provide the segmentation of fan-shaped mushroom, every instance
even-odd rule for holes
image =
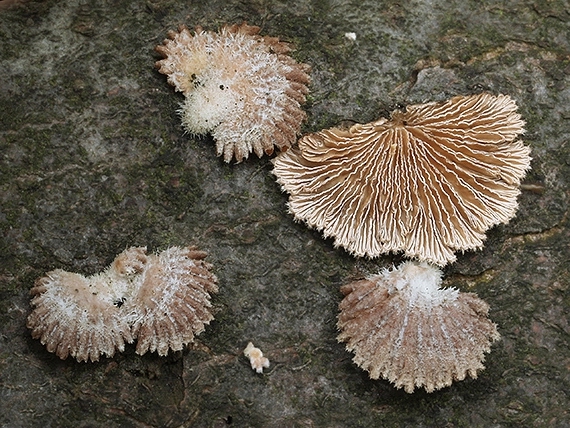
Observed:
[[[489,306],[473,293],[463,293],[453,288],[441,289],[441,271],[427,263],[405,262],[396,269],[383,271],[378,275],[343,286],[340,290],[346,295],[340,305],[340,312],[337,324],[341,332],[337,340],[347,342],[347,350],[355,352],[354,363],[368,371],[372,379],[385,378],[410,394],[416,388],[424,388],[429,392],[448,386],[455,380],[462,380],[468,376],[476,379],[478,370],[483,369],[484,353],[489,353],[491,343],[500,337],[494,324],[487,317]]]
[[[209,270],[212,266],[203,260],[207,254],[192,247],[183,248],[172,247],[157,255],[150,255],[147,267],[138,287],[126,307],[127,311],[136,314],[132,327],[132,333],[137,339],[136,353],[141,354],[157,351],[160,356],[167,355],[169,349],[175,351],[182,350],[186,344],[193,342],[194,336],[200,334],[213,318],[210,309],[210,294],[218,291],[216,284],[217,279]]]
[[[183,125],[188,132],[195,134],[211,133],[216,142],[218,156],[222,155],[227,163],[234,157],[239,163],[253,151],[260,157],[265,153],[272,154],[275,146],[282,150],[294,143],[301,124],[306,115],[300,106],[305,102],[309,80],[309,66],[298,63],[287,55],[291,50],[290,46],[273,37],[263,37],[258,34],[260,28],[244,24],[225,26],[217,33],[204,31],[201,27],[197,27],[193,36],[186,27],[181,26],[178,32],[170,32],[167,40],[155,49],[166,58],[155,63],[160,72],[168,76],[168,82],[187,97],[181,111]]]
[[[410,106],[404,111],[393,111],[391,120],[381,119],[373,123],[353,125],[349,130],[331,129],[304,136],[299,142],[299,147],[280,154],[274,161],[274,172],[283,189],[289,193],[289,209],[296,219],[305,221],[309,226],[323,231],[325,237],[334,237],[336,246],[343,247],[356,256],[377,256],[383,253],[403,251],[407,256],[442,265],[455,260],[455,251],[482,247],[486,230],[496,224],[507,222],[515,214],[520,182],[530,165],[530,149],[515,138],[523,131],[524,123],[517,112],[515,102],[506,95],[494,96],[486,93],[472,96],[457,96],[444,103],[433,103]]]
[[[133,339],[128,321],[119,308],[129,285],[128,279],[114,272],[109,271],[87,278],[81,275],[58,269],[50,272],[44,277],[38,279],[31,290],[33,311],[28,317],[27,326],[31,329],[32,337],[40,339],[49,352],[54,352],[63,360],[70,355],[80,361],[98,361],[101,355],[112,357],[116,350],[124,351],[125,342],[131,343]]]

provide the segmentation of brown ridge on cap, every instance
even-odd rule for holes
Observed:
[[[274,160],[274,173],[283,189],[289,193],[289,211],[299,220],[335,239],[335,246],[341,246],[356,256],[374,257],[384,253],[403,251],[406,256],[443,265],[456,259],[454,252],[482,247],[486,230],[496,224],[508,222],[515,214],[520,181],[530,167],[530,148],[515,140],[524,130],[524,123],[518,113],[516,103],[506,95],[485,94],[455,97],[444,103],[432,103],[409,106],[405,111],[394,111],[390,120],[383,119],[367,124],[357,124],[346,130],[334,128],[307,135],[300,139],[298,147],[281,154]]]

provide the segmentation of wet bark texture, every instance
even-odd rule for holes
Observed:
[[[562,427],[570,425],[569,272],[568,188],[570,177],[570,8],[567,1],[376,1],[172,1],[0,1],[0,427],[355,427],[359,426],[484,427]],[[483,91],[508,94],[516,100],[528,127],[523,140],[532,147],[532,170],[524,181],[518,214],[509,224],[491,229],[483,251],[468,252],[446,269],[445,285],[476,293],[491,305],[491,315],[503,338],[495,344],[478,379],[459,382],[439,392],[407,394],[384,381],[373,381],[351,362],[351,356],[335,339],[339,286],[402,260],[397,254],[370,260],[355,259],[291,218],[267,157],[228,165],[215,156],[212,139],[184,135],[177,112],[181,97],[153,67],[159,56],[152,50],[180,23],[212,29],[243,20],[262,27],[262,32],[295,44],[295,58],[314,67],[305,133],[344,122],[368,122],[404,105]],[[152,250],[191,243],[206,251],[219,279],[220,293],[213,298],[217,318],[188,350],[160,358],[156,354],[136,355],[133,346],[111,359],[86,364],[57,358],[30,336],[25,324],[30,309],[28,292],[35,279],[56,268],[88,274],[102,270],[126,247],[144,244]],[[242,352],[250,339],[272,361],[264,375],[253,372]],[[344,36],[354,31],[356,41]]]

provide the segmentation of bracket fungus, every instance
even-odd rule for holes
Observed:
[[[484,354],[489,352],[491,343],[501,338],[495,325],[487,317],[489,306],[473,293],[463,293],[453,288],[440,289],[442,271],[428,264],[409,261],[392,270],[384,270],[378,275],[342,286],[341,290],[345,297],[340,304],[340,312],[337,325],[341,332],[337,340],[347,342],[347,350],[355,352],[354,363],[368,371],[372,379],[384,378],[411,394],[415,388],[423,388],[429,392],[448,386],[455,380],[462,380],[468,376],[476,379],[478,370],[483,369]]]
[[[456,259],[454,252],[482,247],[486,230],[496,224],[507,222],[516,212],[520,181],[530,167],[530,149],[515,138],[525,130],[515,102],[506,95],[495,96],[485,93],[471,96],[457,96],[443,103],[432,103],[408,106],[405,111],[394,111],[390,120],[383,119],[367,124],[357,124],[346,130],[334,128],[307,135],[300,139],[298,147],[282,153],[274,159],[274,172],[283,189],[290,194],[288,206],[295,218],[306,222],[309,226],[323,231],[325,237],[334,237],[336,246],[343,247],[356,256],[374,257],[384,253],[403,251],[408,257],[431,262],[442,266]]]
[[[181,109],[182,122],[185,129],[192,134],[210,133],[216,141],[217,155],[222,156],[227,163],[233,158],[240,162],[254,152],[260,157],[265,153],[272,154],[275,146],[284,151],[295,142],[302,121],[306,118],[306,114],[301,108],[308,90],[310,66],[298,63],[288,55],[292,47],[276,38],[258,35],[260,28],[243,23],[238,25],[225,26],[217,33],[196,27],[194,36],[186,27],[181,26],[178,32],[169,31],[169,38],[155,49],[165,58],[156,62],[156,66],[160,73],[167,75],[168,82],[185,95],[185,101]]]
[[[141,355],[150,350],[162,356],[167,355],[169,348],[177,352],[194,339],[213,318],[210,309],[210,294],[217,292],[216,278],[210,271],[211,265],[203,260],[207,254],[192,247],[172,247],[156,255],[146,253],[146,247],[131,247],[118,255],[110,266],[102,272],[88,277],[58,269],[37,280],[31,291],[33,309],[26,322],[34,338],[39,338],[49,352],[54,352],[62,359],[72,356],[79,361],[98,361],[101,355],[112,357],[116,350],[123,352],[126,343],[131,343],[137,338],[136,352]]]

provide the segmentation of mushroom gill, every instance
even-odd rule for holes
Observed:
[[[345,297],[341,303],[337,326],[341,331],[337,340],[347,342],[346,349],[355,353],[353,361],[360,367],[368,371],[372,379],[384,378],[411,394],[415,388],[424,388],[428,393],[448,386],[455,380],[462,380],[468,376],[476,379],[478,370],[483,369],[484,354],[489,352],[491,343],[501,338],[495,326],[487,317],[489,306],[473,293],[463,293],[453,288],[441,289],[441,271],[427,263],[406,262],[392,270],[384,270],[378,275],[342,286],[341,290]]]
[[[209,271],[211,265],[203,261],[206,254],[191,247],[186,248],[172,247],[157,255],[147,254],[145,247],[132,247],[119,254],[110,266],[102,272],[88,277],[58,269],[37,280],[31,291],[33,309],[26,322],[34,338],[39,338],[49,352],[54,352],[62,359],[72,356],[79,361],[98,361],[101,355],[112,357],[116,350],[124,352],[125,342],[131,343],[138,338],[137,353],[142,354],[149,350],[158,351],[159,355],[167,355],[168,349],[179,350],[194,339],[213,318],[210,312],[210,293],[217,292],[216,277]]]
[[[292,47],[276,38],[258,35],[261,28],[244,24],[225,26],[217,33],[196,27],[194,36],[186,27],[181,26],[178,32],[168,32],[169,39],[155,49],[165,58],[156,62],[159,72],[167,75],[168,82],[185,95],[185,101],[181,109],[183,127],[191,134],[211,133],[216,142],[217,154],[229,163],[234,157],[239,163],[253,151],[259,156],[273,153],[274,146],[284,151],[295,142],[302,121],[307,117],[301,108],[308,90],[310,66],[298,63],[288,55]]]
[[[335,246],[343,247],[356,256],[374,257],[383,253],[403,251],[408,257],[443,265],[456,259],[454,252],[482,247],[486,230],[496,224],[507,222],[515,215],[520,181],[530,167],[530,148],[515,140],[525,129],[514,100],[505,95],[485,94],[455,97],[443,103],[432,103],[410,106],[404,111],[394,111],[390,120],[383,119],[367,124],[357,124],[346,130],[334,128],[307,135],[300,139],[298,148],[280,154],[274,161],[274,172],[283,189],[289,193],[289,210],[299,220],[335,239]]]

